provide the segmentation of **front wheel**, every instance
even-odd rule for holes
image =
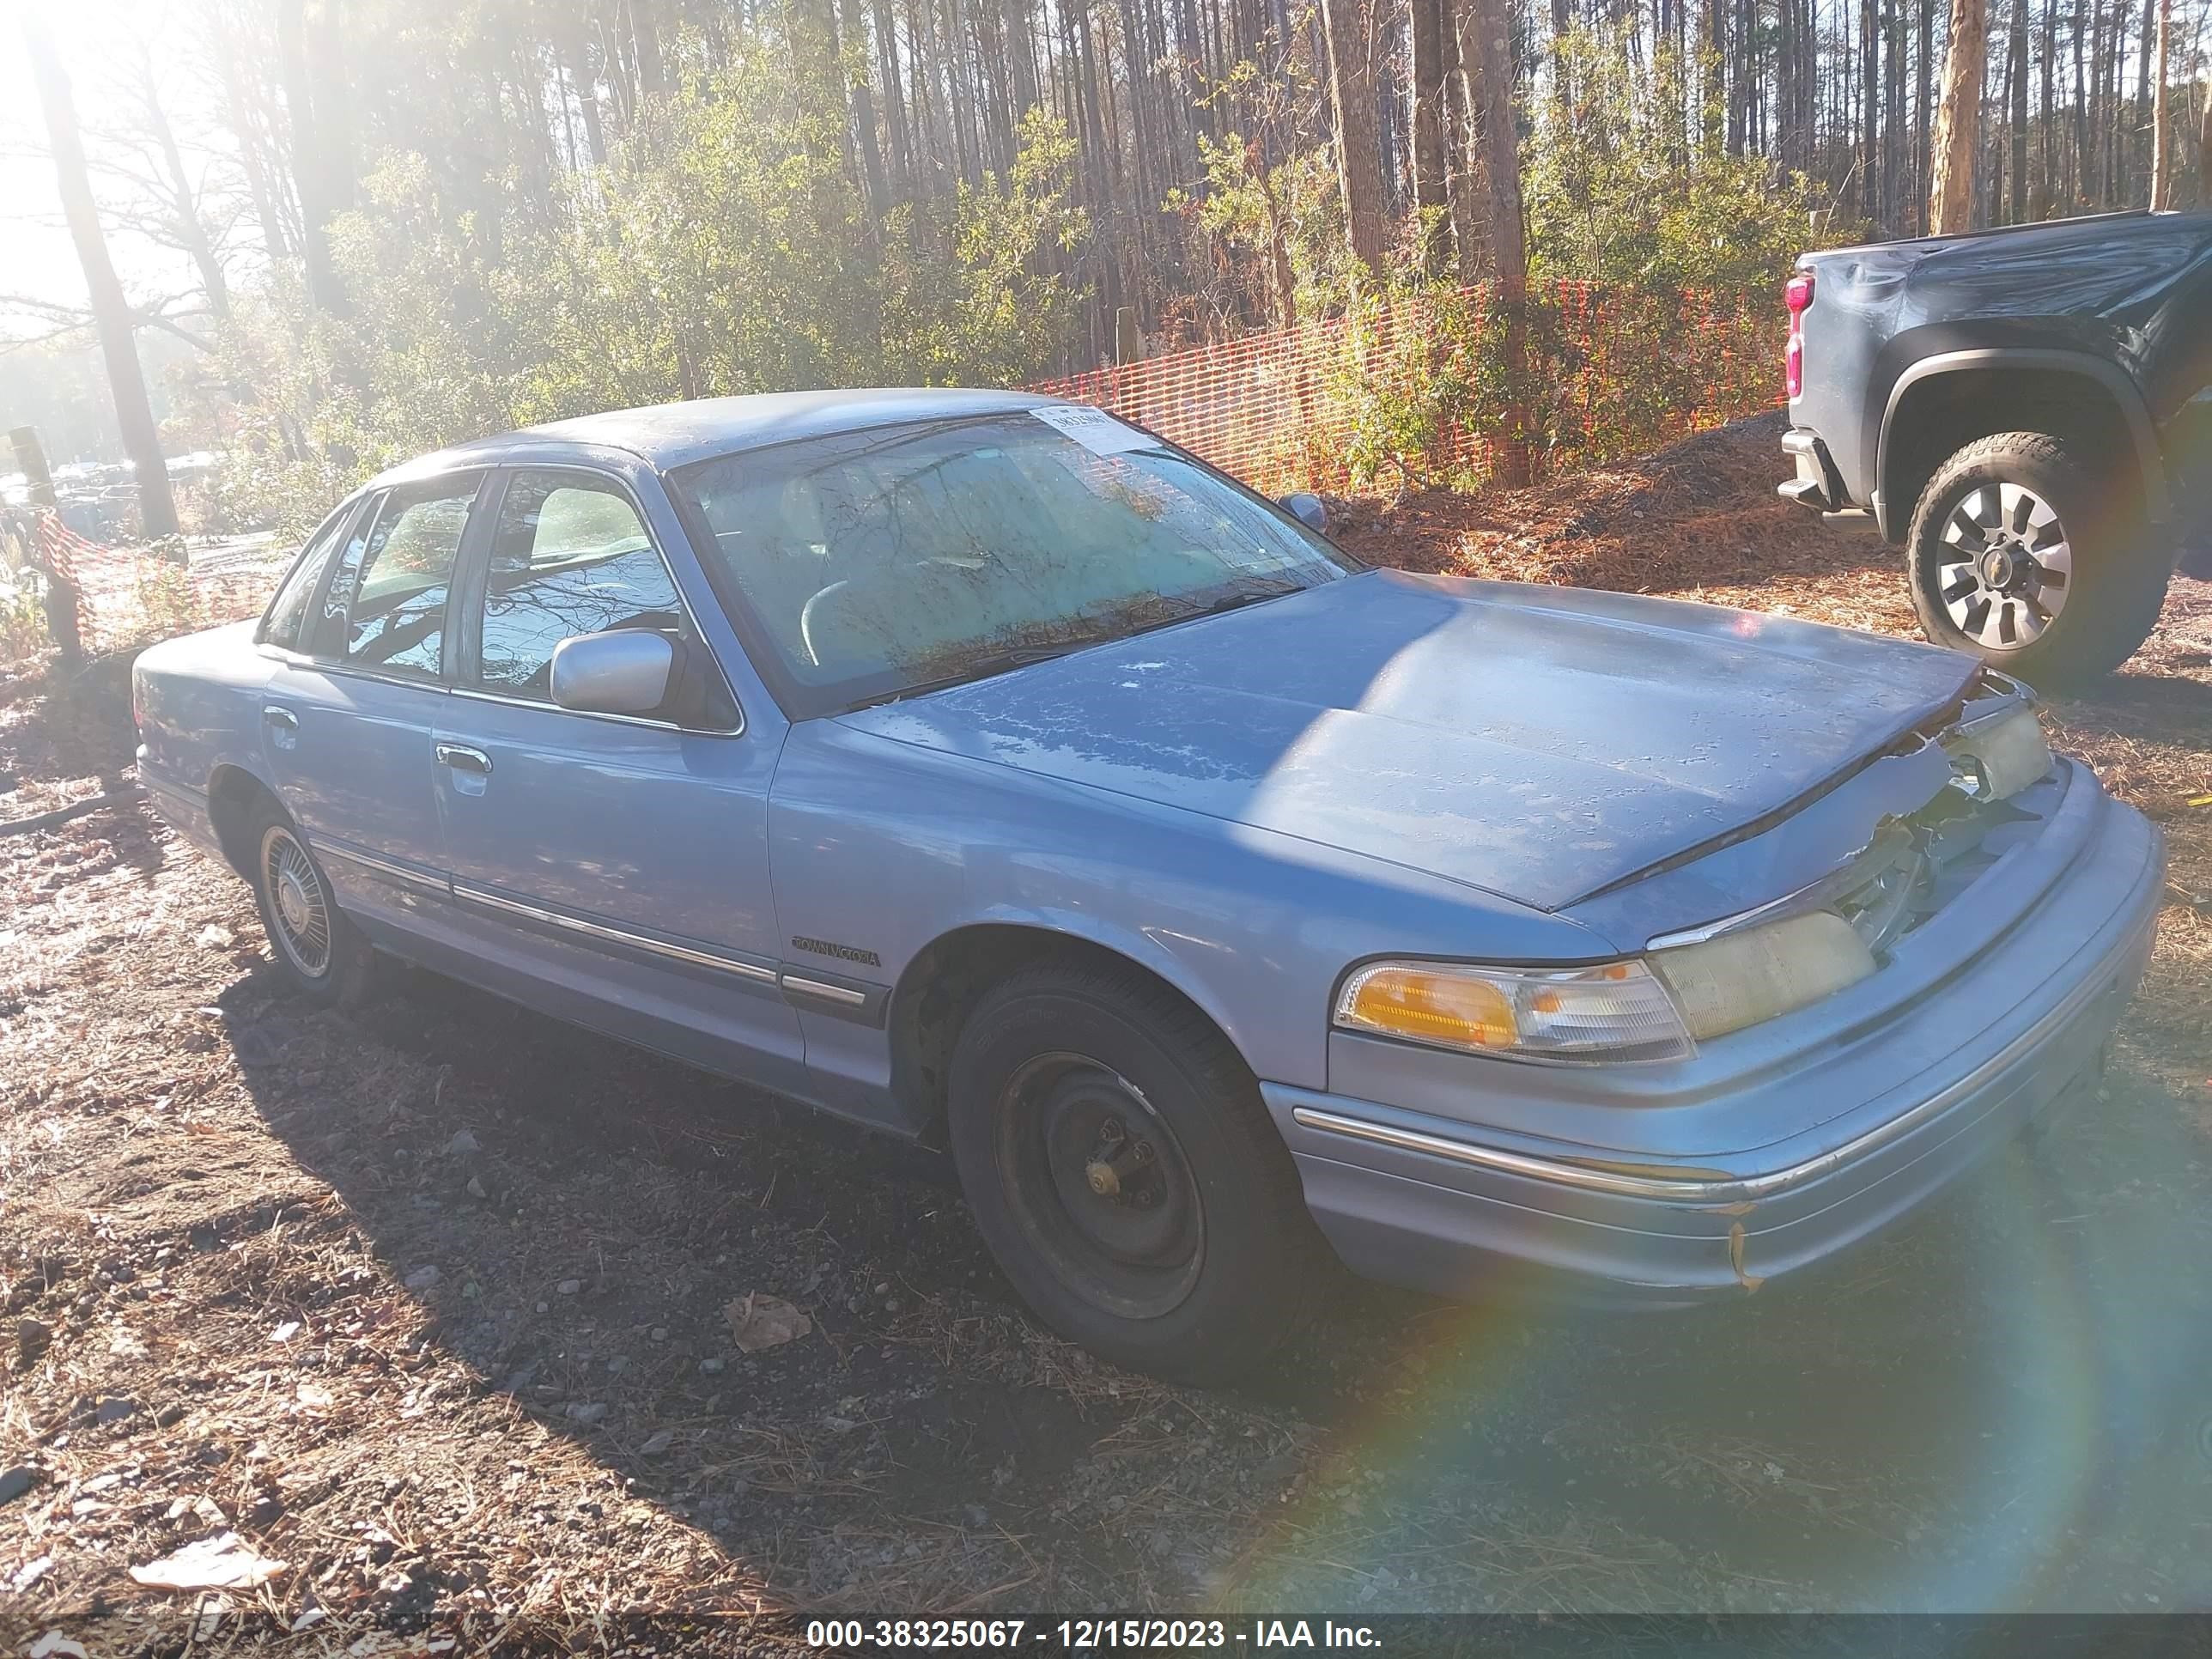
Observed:
[[[1295,1168],[1241,1059],[1206,1019],[1182,999],[1131,971],[1051,966],[1019,972],[985,995],[957,1042],[950,1074],[951,1151],[980,1231],[1025,1303],[1050,1328],[1119,1364],[1181,1382],[1218,1382],[1261,1367],[1301,1330],[1333,1261],[1306,1208]]]
[[[2118,667],[2144,641],[2157,620],[2172,570],[2172,558],[2153,539],[2133,491],[2117,486],[2070,440],[2019,431],[1987,437],[1960,450],[1940,468],[1919,498],[1908,538],[1912,598],[1929,640],[1972,653],[2035,685],[2057,686],[2092,678]]]

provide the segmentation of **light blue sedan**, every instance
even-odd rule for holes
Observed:
[[[167,818],[252,882],[279,967],[308,997],[350,1000],[386,952],[897,1135],[949,1146],[980,1229],[1022,1297],[1050,1327],[1127,1364],[1200,1379],[1263,1363],[1328,1292],[1331,1253],[1362,1273],[1455,1295],[1520,1288],[1668,1304],[1743,1292],[1847,1248],[1931,1195],[2093,1069],[2148,952],[2164,860],[2156,830],[2046,746],[2028,694],[1963,654],[1771,617],[1644,598],[1368,571],[1322,538],[1318,501],[1273,505],[1170,445],[1098,411],[1012,393],[902,391],[743,398],[595,416],[460,446],[377,478],[315,532],[261,620],[156,646],[136,666],[143,779]]]

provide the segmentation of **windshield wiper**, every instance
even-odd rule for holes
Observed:
[[[846,712],[853,712],[982,679],[1096,646],[1110,643],[1204,617],[1218,614],[1306,590],[1306,584],[1279,580],[1257,588],[1246,588],[1208,602],[1182,609],[1136,626],[1048,645],[1011,648],[977,655],[958,670],[866,696],[847,705]]]
[[[1257,589],[1246,589],[1168,615],[1130,630],[1128,637],[1203,617],[1219,614],[1305,591],[1307,584],[1281,580]]]
[[[1021,647],[986,653],[975,658],[960,670],[908,684],[858,699],[847,706],[849,713],[979,680],[1058,657],[1102,642],[1093,638],[1054,645]]]

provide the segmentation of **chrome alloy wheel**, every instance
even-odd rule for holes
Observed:
[[[2065,606],[2073,575],[2071,550],[2057,514],[2039,495],[2019,484],[2006,483],[1978,487],[1966,495],[1951,512],[1942,533],[1944,549],[1939,569],[1941,596],[1951,622],[1960,632],[1985,647],[2014,650],[2035,641]]]
[[[290,965],[306,978],[317,981],[329,972],[331,963],[331,916],[326,890],[304,846],[292,830],[281,824],[270,826],[263,838],[260,870],[269,898],[273,936]]]

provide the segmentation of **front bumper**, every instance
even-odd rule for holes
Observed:
[[[1527,1134],[1486,1131],[1468,1115],[1449,1117],[1310,1090],[1263,1084],[1263,1097],[1293,1154],[1315,1218],[1346,1263],[1364,1275],[1449,1296],[1521,1292],[1600,1304],[1689,1302],[1743,1291],[1836,1255],[1923,1202],[2002,1145],[2094,1067],[2148,957],[2163,883],[2163,847],[2153,826],[2099,793],[2098,833],[2007,936],[1912,1003],[1891,1030],[1848,1044],[1824,1042],[1789,1065],[1766,1067],[1702,1121],[1795,1126],[1751,1150],[1695,1157],[1539,1140]],[[2056,963],[2039,982],[2023,987],[2021,963]]]

